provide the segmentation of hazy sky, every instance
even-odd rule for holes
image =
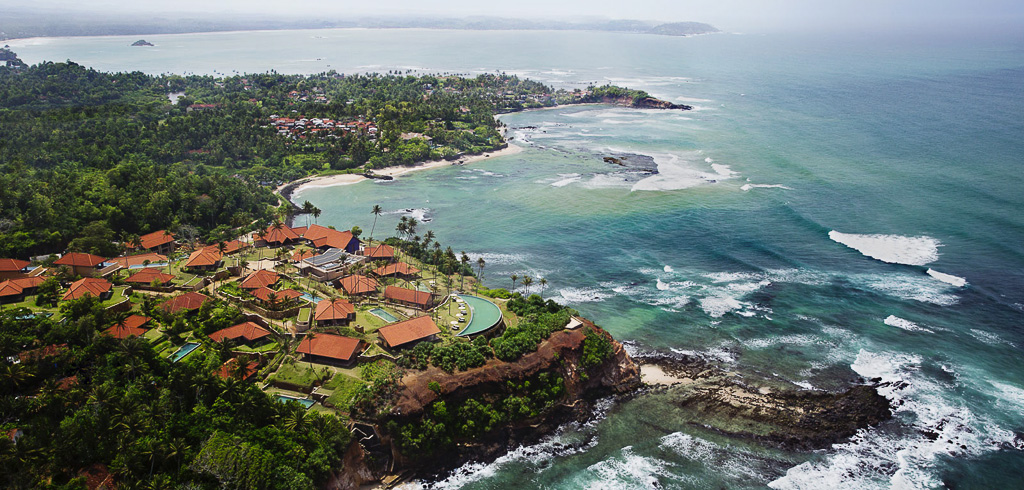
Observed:
[[[1024,0],[699,0],[505,0],[500,2],[479,0],[219,0],[0,0],[0,8],[80,10],[84,8],[96,12],[197,12],[279,14],[303,14],[336,18],[348,16],[416,14],[449,17],[473,15],[492,15],[527,18],[547,17],[565,19],[582,16],[670,21],[697,21],[711,23],[727,31],[740,32],[770,31],[779,29],[838,28],[882,28],[967,26],[974,27],[996,24],[1004,28],[1019,25],[1024,18]]]

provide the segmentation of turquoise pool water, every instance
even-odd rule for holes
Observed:
[[[399,319],[385,310],[379,308],[375,308],[368,311],[370,313],[390,323],[399,321]]]
[[[314,305],[320,301],[320,299],[316,298],[312,295],[308,293],[304,292],[302,294],[301,292],[301,297],[305,299]]]
[[[167,267],[169,264],[166,262],[158,262],[156,263],[142,264],[138,264],[132,265],[127,268],[130,270],[148,268],[160,268]]]
[[[478,334],[490,329],[498,324],[502,317],[499,307],[490,301],[479,297],[464,295],[459,295],[469,306],[471,313],[470,322],[464,330],[456,336],[468,336]]]
[[[307,409],[311,407],[315,402],[315,400],[308,399],[304,398],[298,398],[279,394],[275,395],[275,399],[281,403],[285,403],[293,401],[298,403]]]
[[[191,342],[187,342],[170,356],[170,362],[174,363],[179,361],[197,349],[200,345],[199,343]]]

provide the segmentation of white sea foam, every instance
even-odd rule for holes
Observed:
[[[665,273],[670,273],[674,272],[674,270],[671,266],[667,265],[665,265],[663,269]]]
[[[965,278],[944,273],[936,271],[932,268],[927,269],[927,274],[932,277],[938,280],[957,287],[961,287],[966,286],[967,282]]]
[[[736,354],[723,347],[717,347],[702,351],[698,351],[682,349],[670,348],[671,351],[680,355],[694,357],[727,364],[735,364],[737,360]]]
[[[1017,346],[1012,342],[1008,341],[993,333],[978,329],[970,329],[969,332],[974,338],[984,343],[992,345],[1007,345],[1013,347]]]
[[[515,253],[511,254],[505,253],[491,253],[466,253],[470,258],[470,263],[475,266],[476,263],[479,258],[483,258],[485,262],[485,266],[496,265],[506,265],[527,263],[529,260],[529,256],[525,254]]]
[[[939,240],[926,236],[912,237],[897,235],[865,234],[848,234],[833,230],[828,233],[830,239],[854,249],[866,256],[885,262],[891,263],[922,266],[935,261],[939,258],[938,247],[942,245]]]
[[[552,299],[562,304],[577,304],[591,302],[600,302],[612,296],[608,291],[596,288],[581,288],[569,287],[558,290],[559,296]]]
[[[893,315],[890,315],[882,321],[887,325],[899,328],[907,331],[918,332],[934,333],[934,331],[910,321]]]
[[[850,368],[866,378],[880,378],[878,392],[890,400],[895,420],[881,426],[862,430],[847,442],[834,445],[824,459],[806,462],[789,469],[785,476],[768,484],[777,489],[846,488],[933,488],[943,486],[939,474],[941,470],[940,457],[977,457],[987,452],[1005,447],[1020,447],[1021,443],[1013,433],[978,415],[963,403],[957,394],[957,389],[924,376],[920,368],[921,356],[897,353],[875,353],[861,349]]]
[[[678,481],[682,475],[675,475],[668,470],[671,464],[658,458],[643,456],[635,453],[630,445],[621,449],[620,454],[609,458],[589,466],[584,474],[580,475],[571,485],[579,488],[619,490],[624,489],[643,489],[663,487],[662,478],[671,481]]]
[[[755,188],[777,188],[782,189],[791,190],[791,188],[787,186],[780,184],[751,184],[747,183],[739,188],[744,191],[749,191]]]
[[[660,440],[659,448],[672,452],[689,460],[699,462],[710,470],[746,482],[755,482],[766,483],[764,475],[760,469],[766,464],[762,458],[744,449],[727,444],[717,444],[702,438],[679,432],[675,432],[664,436]]]
[[[698,157],[700,152],[692,152],[685,159],[676,154],[662,155],[653,155],[659,173],[643,179],[633,185],[631,191],[668,191],[685,189],[716,182],[734,177],[739,174],[730,170],[728,165],[716,164],[710,164],[711,171],[699,168]]]
[[[573,183],[578,182],[582,179],[581,175],[577,173],[571,174],[558,174],[562,177],[562,179],[552,183],[550,185],[554,187],[563,187]]]

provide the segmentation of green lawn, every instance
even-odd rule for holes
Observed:
[[[281,347],[275,342],[268,342],[268,343],[254,347],[250,347],[245,345],[239,345],[235,350],[247,352],[262,353],[272,352],[277,350]]]
[[[333,405],[338,410],[348,412],[350,409],[352,398],[359,388],[365,384],[364,381],[339,373],[324,385],[324,388],[333,390],[333,393],[327,398],[327,402]]]
[[[310,389],[317,380],[324,375],[321,374],[325,368],[314,364],[312,369],[309,362],[297,361],[293,363],[284,363],[273,376],[271,380],[300,386],[306,389]]]

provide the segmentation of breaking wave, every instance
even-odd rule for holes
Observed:
[[[910,237],[898,235],[864,234],[849,234],[831,230],[829,234],[829,238],[859,252],[868,257],[885,262],[899,264],[923,266],[939,259],[938,247],[942,244],[939,240],[928,236]]]

